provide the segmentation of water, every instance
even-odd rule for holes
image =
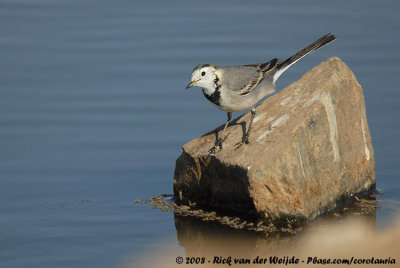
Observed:
[[[400,4],[396,1],[336,1],[331,3],[282,1],[278,3],[263,1],[248,3],[241,1],[217,2],[206,0],[188,3],[183,1],[142,1],[0,0],[0,267],[118,267],[126,258],[152,246],[156,240],[177,236],[172,215],[134,204],[134,198],[145,199],[155,194],[172,193],[172,180],[175,160],[179,155],[183,144],[223,123],[226,115],[209,104],[198,89],[184,90],[194,66],[201,62],[211,61],[224,65],[260,62],[275,57],[284,59],[329,31],[337,35],[338,41],[305,58],[282,77],[277,86],[283,88],[296,80],[309,69],[331,56],[338,56],[350,66],[363,86],[369,124],[375,148],[377,188],[386,193],[379,200],[382,207],[377,214],[378,228],[386,225],[399,209],[400,196],[399,169],[400,127],[399,52],[400,42],[398,13]],[[170,247],[180,247],[176,240]]]

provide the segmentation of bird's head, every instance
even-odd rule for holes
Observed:
[[[196,66],[192,72],[191,78],[191,82],[189,84],[186,88],[187,89],[193,86],[197,86],[204,89],[213,89],[216,77],[215,73],[218,67],[216,64],[210,63],[204,63],[197,66]]]

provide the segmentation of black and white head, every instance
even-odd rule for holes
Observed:
[[[192,72],[191,81],[187,87],[185,88],[187,89],[193,86],[196,86],[202,88],[206,90],[214,90],[215,88],[215,79],[217,78],[215,73],[218,67],[218,65],[211,63],[204,63],[197,66],[196,66]]]

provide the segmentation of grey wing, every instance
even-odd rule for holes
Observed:
[[[229,66],[223,67],[223,81],[221,81],[229,90],[234,91],[241,95],[248,94],[263,78],[263,73],[260,69],[258,65],[256,66]]]

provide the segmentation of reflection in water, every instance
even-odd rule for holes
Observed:
[[[192,217],[187,217],[175,216],[175,224],[179,243],[185,250],[186,256],[196,257],[211,256],[224,256],[241,257],[246,256],[250,257],[286,254],[285,252],[291,252],[304,247],[308,237],[312,234],[328,229],[334,223],[339,224],[345,220],[338,214],[338,218],[332,217],[321,218],[304,227],[304,231],[297,235],[293,235],[278,233],[267,234],[263,233],[258,233],[245,230],[238,230],[212,223],[200,221]],[[373,213],[365,214],[353,214],[351,221],[355,224],[362,224],[366,234],[370,234],[375,233],[376,227],[376,214],[374,209]]]
[[[177,231],[177,236],[179,243],[185,250],[186,256],[212,256],[218,252],[218,255],[248,255],[252,253],[256,247],[257,243],[264,240],[267,241],[271,239],[264,239],[265,235],[254,232],[250,232],[245,230],[238,230],[223,226],[217,223],[211,222],[204,222],[192,217],[187,217],[175,216],[175,224]],[[236,241],[240,241],[240,243],[235,243]]]
[[[192,217],[174,216],[178,243],[185,251],[167,249],[157,252],[152,252],[142,255],[141,259],[130,262],[124,267],[193,267],[197,261],[199,267],[223,267],[236,266],[241,267],[271,265],[271,259],[276,256],[275,261],[294,262],[298,259],[297,267],[307,267],[307,262],[317,264],[325,261],[337,259],[341,261],[350,261],[353,256],[353,262],[360,262],[356,267],[362,267],[368,262],[386,262],[386,264],[373,264],[374,267],[387,267],[388,263],[398,262],[389,267],[397,267],[400,261],[397,259],[400,246],[398,242],[400,238],[400,220],[396,221],[392,226],[380,232],[376,232],[376,210],[371,210],[367,213],[363,214],[351,209],[342,215],[336,213],[328,217],[320,218],[304,227],[303,231],[296,235],[285,235],[277,233],[270,235],[229,228],[216,223],[205,222]],[[175,258],[183,256],[183,264],[178,265]],[[247,265],[234,263],[235,259],[242,262],[251,262]],[[175,241],[170,241],[166,244],[175,244]],[[259,264],[253,263],[256,258]],[[146,258],[150,255],[156,258]],[[334,267],[341,267],[335,263]]]

